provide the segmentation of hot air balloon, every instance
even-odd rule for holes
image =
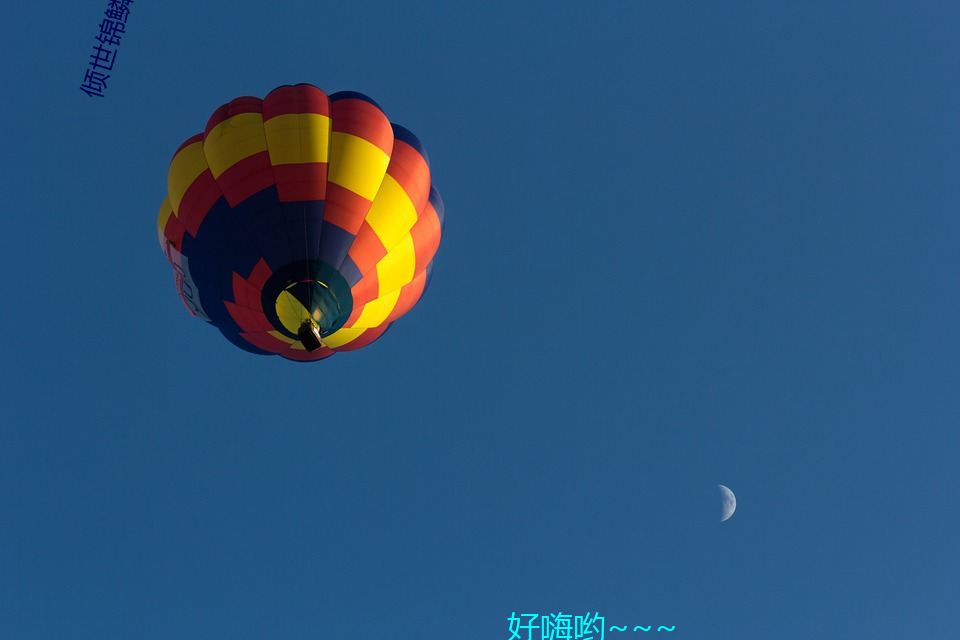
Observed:
[[[189,312],[217,327],[228,340],[246,351],[308,362],[368,345],[417,303],[427,286],[443,227],[443,205],[438,192],[433,188],[427,156],[418,139],[408,130],[389,121],[377,103],[360,93],[344,92],[327,95],[314,85],[302,84],[274,89],[263,99],[242,96],[218,108],[202,132],[187,139],[175,152],[168,174],[168,191],[157,218],[160,244],[173,270],[178,294]]]

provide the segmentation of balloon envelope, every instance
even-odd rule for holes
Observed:
[[[443,227],[443,204],[432,184],[427,156],[418,139],[409,130],[389,122],[377,103],[355,91],[328,95],[312,85],[280,86],[264,98],[240,97],[216,109],[202,132],[186,140],[175,153],[168,173],[168,193],[159,210],[158,229],[161,246],[174,271],[177,290],[189,313],[216,326],[227,339],[247,351],[303,361],[316,360],[369,344],[418,302],[428,283]]]

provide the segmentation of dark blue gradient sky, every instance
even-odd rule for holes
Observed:
[[[15,640],[406,638],[508,639],[510,613],[601,613],[608,639],[643,637],[637,626],[673,625],[676,638],[955,638],[960,588],[959,366],[960,180],[960,6],[953,2],[257,2],[135,2],[104,99],[79,91],[107,1],[85,0],[64,7],[15,2],[0,9],[3,85],[3,292],[0,403],[0,638]],[[366,93],[424,142],[446,209],[446,228],[430,289],[420,304],[371,347],[311,365],[246,354],[184,311],[156,239],[155,222],[172,153],[222,102],[297,82]],[[734,518],[719,524],[717,482],[733,488],[740,504]]]

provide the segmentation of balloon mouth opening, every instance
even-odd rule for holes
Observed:
[[[286,266],[273,273],[263,287],[261,294],[261,300],[267,320],[281,334],[293,341],[298,341],[306,351],[314,351],[325,346],[321,341],[345,326],[353,310],[352,297],[349,284],[339,272],[328,264],[318,261],[300,261]]]
[[[318,350],[323,346],[321,338],[320,329],[314,322],[309,319],[304,319],[298,330],[298,337],[307,352],[312,352]]]

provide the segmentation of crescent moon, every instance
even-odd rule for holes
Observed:
[[[733,492],[728,487],[717,484],[721,496],[722,510],[720,521],[722,522],[727,520],[734,514],[736,507],[736,498]]]

